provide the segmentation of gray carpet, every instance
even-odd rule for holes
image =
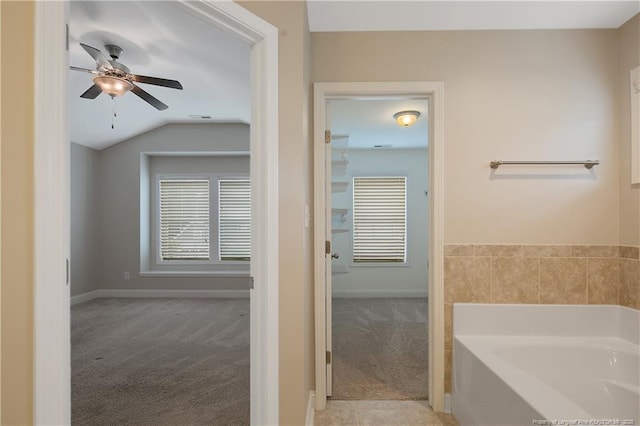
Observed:
[[[72,424],[79,425],[249,425],[249,299],[97,299],[72,307]]]
[[[427,399],[427,368],[428,364],[427,303],[426,298],[333,298],[333,400],[390,400]]]

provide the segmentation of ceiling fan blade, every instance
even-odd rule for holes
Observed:
[[[70,66],[70,69],[76,71],[80,71],[89,73],[94,74],[99,74],[99,72],[98,71],[80,67]]]
[[[157,99],[139,87],[140,86],[133,85],[133,89],[130,90],[139,97],[147,102],[154,107],[159,110],[164,110],[168,108],[168,106]]]
[[[111,65],[106,57],[100,50],[82,43],[79,44],[93,57],[97,64],[106,69],[109,70],[113,69],[112,65]]]
[[[88,99],[94,99],[99,95],[102,93],[102,89],[98,86],[94,84],[82,94],[81,93],[80,97]]]
[[[144,83],[149,84],[171,88],[182,90],[184,88],[179,81],[153,77],[131,74],[130,76],[133,81],[140,83]]]

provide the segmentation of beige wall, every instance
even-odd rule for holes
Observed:
[[[619,154],[620,222],[619,238],[621,244],[640,245],[640,185],[631,185],[631,122],[630,105],[629,72],[640,64],[640,15],[636,15],[618,30],[618,88],[619,112]]]
[[[313,336],[311,270],[312,243],[311,228],[304,229],[304,206],[311,196],[310,164],[309,101],[309,78],[306,70],[308,58],[305,48],[308,32],[306,25],[306,6],[304,2],[239,2],[242,6],[279,28],[279,156],[280,262],[279,266],[280,280],[280,320],[280,425],[304,425],[308,393],[314,386],[312,381],[313,363]]]
[[[312,33],[313,81],[404,81],[443,80],[445,85],[445,231],[446,252],[445,267],[446,391],[450,390],[452,302],[502,303],[618,303],[636,307],[639,302],[637,247],[618,248],[620,207],[618,196],[619,173],[617,136],[618,132],[618,30],[555,30],[551,31],[487,31],[352,33]],[[488,162],[496,160],[567,160],[598,159],[602,163],[590,173],[581,167],[537,168],[502,168],[492,174]],[[638,198],[631,197],[628,225],[637,235]]]
[[[305,203],[308,207],[309,217],[314,210],[313,173],[314,166],[313,149],[313,125],[312,121],[313,89],[311,75],[311,35],[309,31],[306,7],[304,2],[303,35],[303,87],[304,93],[302,114],[303,134],[306,138],[304,167],[306,171],[305,180]],[[304,310],[305,314],[305,341],[304,345],[305,351],[305,375],[304,386],[305,394],[315,389],[315,320],[314,297],[314,276],[313,221],[310,220],[304,234],[305,266],[304,286],[305,290]]]
[[[1,2],[2,63],[6,65],[2,72],[2,156],[1,161],[2,179],[2,223],[2,302],[1,317],[2,349],[1,381],[2,395],[2,413],[1,424],[6,425],[26,425],[32,423],[33,340],[33,189],[33,107],[34,7],[32,2],[8,2]]]
[[[563,30],[557,31],[461,31],[350,33],[312,33],[313,81],[406,81],[443,80],[445,85],[445,240],[449,243],[529,243],[616,244],[618,239],[618,180],[616,139],[617,30]],[[497,160],[568,160],[597,159],[601,162],[592,175],[580,167],[532,168],[501,168],[493,177],[488,163]]]

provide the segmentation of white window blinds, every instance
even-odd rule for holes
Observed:
[[[229,180],[219,180],[219,250],[220,260],[225,261],[247,261],[250,259],[251,247],[251,200],[250,181],[237,179],[235,180],[227,179]]]
[[[366,262],[406,262],[406,177],[353,177],[353,263]]]
[[[160,252],[162,260],[208,260],[210,256],[209,231],[210,214],[209,180],[183,180],[160,180]]]

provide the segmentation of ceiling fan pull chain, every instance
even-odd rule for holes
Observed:
[[[117,116],[116,109],[116,105],[115,96],[111,96],[113,102],[112,105],[112,121],[111,128],[114,129],[115,129],[114,123]]]

